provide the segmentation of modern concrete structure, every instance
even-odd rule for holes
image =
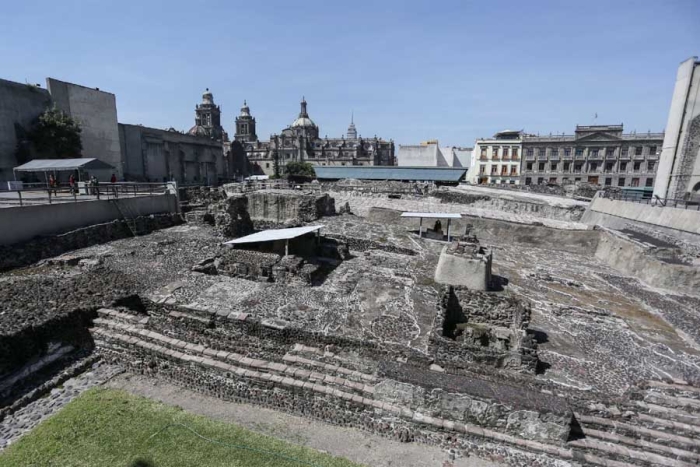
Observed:
[[[577,126],[574,135],[525,136],[522,143],[523,153],[521,183],[526,185],[549,183],[565,184],[579,181],[608,186],[651,188],[653,185],[664,133],[637,133],[623,134],[623,125],[609,125]]]
[[[197,135],[181,133],[173,129],[167,130],[145,127],[141,125],[119,124],[118,127],[125,179],[133,181],[162,182],[174,180],[181,184],[201,183],[216,184],[229,178],[232,171],[231,160],[224,155],[222,142],[205,135]]]
[[[81,138],[83,147],[82,156],[99,159],[104,162],[115,167],[115,174],[119,180],[123,178],[124,170],[121,155],[119,135],[117,124],[117,112],[115,95],[96,88],[91,88],[50,78],[47,78],[47,88],[56,107],[77,121],[82,129]]]
[[[696,56],[685,61],[679,66],[667,123],[659,165],[658,172],[653,193],[655,197],[662,198],[680,199],[700,195],[700,62]]]
[[[491,284],[492,268],[492,252],[487,248],[481,246],[477,243],[455,241],[443,247],[435,270],[434,279],[436,283],[454,286],[464,286],[471,290],[477,290],[484,291],[488,290]]]
[[[472,154],[469,173],[467,178],[471,183],[486,184],[520,184],[520,176],[521,147],[523,135],[522,131],[505,130],[495,134],[493,138],[477,140]]]
[[[346,135],[339,138],[320,137],[319,128],[310,117],[307,108],[307,102],[302,98],[300,112],[296,120],[279,134],[272,134],[269,141],[259,141],[255,132],[255,120],[250,113],[250,109],[245,102],[240,114],[236,120],[236,134],[233,141],[241,144],[243,150],[252,166],[252,173],[273,175],[277,169],[280,174],[284,174],[284,167],[289,161],[309,162],[315,165],[326,166],[356,166],[395,165],[393,140],[387,141],[377,137],[367,138],[358,135],[353,118]],[[232,152],[235,145],[231,143]]]
[[[468,168],[471,161],[472,148],[456,147],[446,146],[441,148],[437,141],[422,142],[418,145],[400,145],[397,157],[397,165],[408,167],[464,167]]]

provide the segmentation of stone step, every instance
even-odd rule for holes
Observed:
[[[151,340],[171,350],[181,351],[188,355],[193,354],[200,355],[210,358],[215,358],[228,361],[234,364],[258,370],[264,370],[275,374],[286,375],[291,375],[304,380],[319,382],[366,395],[372,395],[374,391],[374,386],[342,377],[336,377],[319,372],[306,370],[285,364],[247,357],[238,353],[221,351],[196,344],[188,343],[184,341],[167,337],[167,336],[130,325],[102,319],[96,319],[94,323],[121,331],[134,340],[144,341]],[[93,331],[99,334],[105,331],[101,328],[93,328]]]
[[[696,393],[700,398],[700,387],[697,387],[686,384],[673,383],[669,383],[661,381],[655,381],[651,380],[646,383],[647,387],[653,388],[657,388],[663,390],[669,390],[672,392],[677,392]]]
[[[632,424],[600,417],[580,415],[576,414],[576,418],[582,426],[583,433],[586,434],[588,429],[598,427],[612,428],[616,432],[621,431],[628,436],[640,438],[650,442],[658,442],[693,451],[700,450],[697,440],[691,438]]]
[[[597,451],[615,456],[624,457],[637,462],[668,467],[697,467],[696,462],[691,463],[671,458],[652,452],[635,450],[619,444],[614,444],[590,438],[569,441],[568,445],[584,449]]]
[[[685,450],[668,446],[663,444],[655,443],[636,438],[632,438],[627,436],[619,435],[615,433],[588,428],[584,431],[587,438],[596,438],[605,441],[616,443],[620,443],[635,447],[641,450],[650,450],[651,452],[667,454],[683,460],[696,462],[700,461],[700,454]]]
[[[645,420],[652,419],[654,422],[659,421],[663,424],[669,422],[675,427],[678,422],[678,428],[691,431],[697,431],[700,426],[700,415],[692,414],[681,410],[644,402],[642,401],[635,401],[635,405],[656,416],[639,413],[640,419],[643,414]]]
[[[362,365],[355,361],[343,357],[335,353],[315,347],[297,343],[287,352],[291,355],[296,355],[300,356],[321,362],[331,364],[337,364],[347,368],[368,374],[375,369],[368,370],[366,364]]]
[[[376,376],[363,373],[335,364],[326,363],[312,359],[307,358],[300,356],[288,353],[283,356],[283,361],[288,364],[301,366],[309,368],[318,368],[330,373],[339,374],[346,378],[357,382],[361,382],[367,384],[374,384],[377,380]]]
[[[97,310],[97,314],[104,319],[110,319],[121,322],[126,323],[130,323],[136,325],[144,325],[148,323],[149,318],[146,316],[139,316],[127,313],[122,312],[112,309],[105,308],[101,308]]]
[[[663,393],[648,391],[643,399],[647,402],[662,406],[673,408],[678,408],[692,412],[700,412],[700,398],[694,398],[668,395]]]
[[[153,344],[126,334],[115,332],[102,328],[96,328],[92,330],[96,335],[95,340],[99,346],[107,346],[111,343],[103,339],[112,339],[126,345],[140,347],[161,355],[162,357],[178,361],[197,364],[215,370],[227,372],[242,377],[267,381],[293,388],[300,388],[311,391],[334,396],[350,402],[363,405],[372,410],[381,410],[401,418],[439,430],[446,430],[486,439],[493,442],[506,443],[523,449],[547,454],[566,459],[573,459],[573,452],[568,448],[515,437],[511,435],[472,425],[439,418],[426,416],[409,408],[375,400],[325,385],[320,382],[304,381],[298,378],[296,373],[292,376],[284,376],[264,370],[248,369],[238,364],[232,364],[211,358],[205,353],[201,356],[195,356],[157,344]],[[629,467],[629,464],[611,462],[582,452],[578,457],[591,459],[593,464],[612,467]],[[217,352],[217,358],[225,359],[226,352]]]

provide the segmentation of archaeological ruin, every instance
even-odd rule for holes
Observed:
[[[119,220],[0,246],[0,450],[48,415],[31,412],[37,401],[88,371],[100,375],[96,384],[123,372],[170,383],[227,401],[265,407],[410,443],[439,446],[457,458],[472,456],[506,466],[690,466],[700,464],[700,235],[675,235],[671,223],[660,229],[615,214],[612,205],[548,193],[442,186],[345,182],[302,185],[299,189],[236,185],[180,190],[178,212],[140,217],[144,228],[135,233]],[[451,225],[452,239],[418,236],[419,220],[400,216],[406,212],[460,213]]]

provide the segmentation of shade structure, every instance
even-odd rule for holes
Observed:
[[[267,230],[229,241],[223,243],[225,244],[230,245],[265,242],[281,240],[287,240],[301,236],[319,230],[326,226],[322,225],[314,225],[312,226],[307,226],[294,228],[280,229],[275,229]]]
[[[435,213],[421,212],[403,212],[400,217],[417,218],[433,218],[454,219],[458,219],[462,217],[460,213],[443,213],[439,212]]]
[[[381,166],[314,166],[317,179],[336,180],[347,179],[370,180],[418,181],[453,183],[457,183],[465,178],[467,168],[419,167]]]
[[[75,158],[71,159],[36,159],[14,168],[13,171],[24,172],[42,172],[65,171],[70,171],[79,169],[86,170],[101,170],[114,169],[114,167],[96,158]]]

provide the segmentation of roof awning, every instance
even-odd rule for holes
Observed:
[[[320,166],[316,165],[314,168],[317,179],[324,180],[356,179],[361,180],[385,180],[408,181],[421,181],[451,183],[456,183],[464,179],[468,168],[434,167],[379,166]]]
[[[71,159],[36,159],[14,168],[13,171],[26,172],[39,172],[62,171],[70,171],[79,169],[88,170],[101,170],[114,169],[114,167],[96,158],[75,158]]]
[[[443,213],[437,212],[439,213],[417,212],[403,212],[400,217],[415,218],[427,218],[458,219],[462,217],[460,213]]]
[[[229,241],[223,243],[229,245],[266,242],[281,240],[286,240],[298,237],[319,230],[326,226],[322,225],[315,225],[309,226],[295,228],[277,229],[267,230]]]

